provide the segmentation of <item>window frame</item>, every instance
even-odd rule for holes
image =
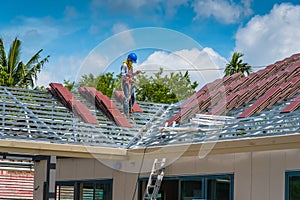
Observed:
[[[93,183],[94,191],[94,199],[95,197],[95,188],[96,184],[109,184],[110,186],[110,195],[111,193],[110,199],[114,198],[113,197],[113,179],[89,179],[87,180],[74,180],[60,181],[56,181],[55,188],[55,198],[57,195],[57,186],[62,186],[66,185],[68,186],[73,185],[74,187],[74,200],[78,200],[78,195],[79,193],[78,188],[79,190],[79,185],[83,183]]]
[[[289,196],[290,192],[289,194],[290,185],[289,183],[290,177],[295,176],[299,176],[300,178],[300,170],[293,170],[289,171],[286,171],[285,174],[285,193],[284,197],[285,195],[285,200],[289,200],[290,198],[290,194]]]
[[[207,190],[208,180],[216,179],[221,178],[229,178],[230,182],[229,189],[229,199],[232,200],[233,200],[234,196],[234,174],[232,173],[228,173],[224,174],[218,174],[198,175],[178,176],[166,176],[163,178],[163,182],[165,180],[178,180],[178,197],[180,200],[181,196],[181,181],[193,181],[197,180],[202,181],[202,197],[204,194],[204,199],[207,199],[208,192]],[[142,194],[140,193],[143,192],[141,187],[140,186],[141,181],[148,181],[148,177],[140,177],[138,180],[138,194]],[[138,199],[140,200],[139,197],[141,195],[138,195]]]

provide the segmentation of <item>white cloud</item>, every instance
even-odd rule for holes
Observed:
[[[116,23],[118,24],[114,24],[112,28],[114,34],[115,34],[125,31],[129,30],[128,25],[123,23]]]
[[[72,26],[65,26],[59,25],[60,22],[55,20],[51,17],[37,18],[17,17],[14,20],[18,22],[18,25],[12,25],[8,27],[0,27],[1,37],[3,37],[5,44],[11,44],[15,37],[16,37],[22,41],[22,60],[26,61],[34,54],[41,49],[45,49],[45,51],[49,52],[49,46],[56,46],[55,42],[62,37],[72,33],[79,29]],[[5,46],[8,47],[8,45]]]
[[[220,0],[198,0],[200,1],[195,1],[193,4],[194,11],[196,15],[195,19],[198,19],[202,17],[208,18],[211,17],[215,18],[218,21],[222,23],[229,24],[235,23],[239,21],[242,17],[251,15],[252,11],[250,7],[251,1],[252,0],[245,0],[241,1],[241,4],[237,4],[232,1]]]
[[[243,52],[245,60],[252,66],[267,65],[296,53],[300,52],[300,6],[294,6],[290,4],[281,4],[274,6],[270,13],[263,16],[255,16],[248,22],[246,26],[239,29],[236,34],[236,44],[235,51]]]
[[[185,6],[188,5],[188,0],[164,0],[166,1],[161,1],[165,3],[166,11],[166,15],[170,17],[172,17],[176,14],[178,7],[179,7],[183,5]]]
[[[87,74],[92,74],[96,76],[103,72],[104,72],[106,66],[108,66],[109,62],[109,58],[104,56],[96,51],[92,51],[85,59],[83,62],[79,62],[82,64],[77,68],[76,72],[76,76],[75,81],[77,82],[81,80],[82,75]]]
[[[18,37],[25,45],[26,42],[26,49],[23,49],[23,51],[26,55],[26,53],[31,54],[36,53],[37,50],[41,49],[47,44],[48,44],[60,35],[60,30],[55,26],[54,26],[51,18],[43,18],[39,19],[35,18],[31,18],[19,17],[18,20],[20,21],[18,26],[11,26],[2,30],[1,28],[0,30],[1,32],[4,37],[5,38],[10,41],[13,41],[14,37]]]
[[[169,73],[173,72],[175,73],[180,71],[184,72],[188,69],[192,81],[197,81],[199,84],[199,88],[205,84],[223,76],[223,71],[218,69],[224,67],[227,62],[225,58],[222,57],[211,48],[205,48],[201,50],[193,48],[195,49],[185,49],[171,53],[169,53],[162,51],[157,51],[152,54],[142,63],[136,68],[146,72],[149,76],[159,70],[159,68],[163,68],[165,73]]]
[[[45,64],[44,67],[38,75],[37,86],[47,86],[52,82],[56,82],[63,83],[63,79],[64,80],[76,81],[77,73],[81,70],[80,66],[82,62],[83,58],[79,56],[71,55],[73,56],[60,56],[57,60],[56,62],[52,62],[48,63]]]
[[[56,79],[56,76],[51,72],[44,70],[42,70],[38,75],[38,80],[36,82],[36,86],[43,86],[48,87],[51,82],[60,82],[61,84],[61,80],[60,79]]]
[[[98,34],[101,29],[101,26],[97,24],[91,24],[89,28],[89,33],[93,35],[96,34]]]
[[[95,6],[99,7],[100,6],[104,6],[104,5],[109,7],[114,10],[114,9],[118,9],[129,10],[129,11],[133,9],[135,10],[146,4],[148,2],[145,0],[105,0],[107,1],[99,0],[92,0],[92,5]]]
[[[108,66],[109,60],[108,58],[98,54],[95,51],[89,54],[86,58],[76,55],[64,56],[60,56],[56,61],[44,64],[44,67],[38,75],[37,86],[48,86],[52,82],[56,82],[63,83],[64,80],[75,81],[77,84],[85,73],[86,75],[91,74],[96,76],[105,71],[105,66]]]
[[[99,0],[92,0],[90,5],[92,12],[92,16],[96,17],[101,15],[101,8],[106,8],[113,13],[124,13],[137,16],[147,16],[151,15],[152,19],[157,17],[157,15],[169,17],[173,17],[176,13],[178,8],[183,5],[188,5],[189,0],[153,0],[149,1],[145,0],[105,0],[107,1]]]
[[[107,1],[99,0],[92,0],[91,3],[91,7],[93,11],[95,11],[99,8],[103,7],[107,7],[110,10],[116,12],[120,12],[122,13],[127,12],[131,13],[130,12],[138,10],[141,7],[147,3],[147,1],[145,0],[105,0]]]
[[[113,34],[117,34],[116,37],[111,37],[114,38],[116,40],[115,43],[116,44],[118,45],[120,49],[134,47],[135,45],[135,41],[131,31],[128,27],[127,24],[121,23],[116,23],[118,24],[114,24],[112,28]]]
[[[79,16],[78,15],[76,8],[73,6],[66,6],[64,13],[65,15],[65,20],[68,21],[74,19],[75,19]]]
[[[45,50],[40,54],[42,59],[43,58],[50,54],[49,62],[45,64],[45,65],[38,77],[37,86],[48,86],[49,82],[61,82],[65,79],[74,79],[82,59],[75,55],[66,57],[57,55],[57,45],[62,45],[55,43],[62,37],[72,33],[77,29],[72,26],[65,26],[59,25],[59,21],[55,20],[51,17],[37,18],[20,17],[16,17],[14,20],[19,23],[18,25],[0,28],[1,35],[4,39],[5,46],[7,51],[14,38],[16,37],[22,41],[21,52],[21,60],[26,62],[36,53],[41,49]]]

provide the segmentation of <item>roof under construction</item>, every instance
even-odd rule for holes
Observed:
[[[122,112],[122,92],[116,91],[114,97],[110,99],[92,87],[81,87],[78,94],[73,94],[60,84],[51,83],[48,91],[41,91],[4,87],[0,87],[0,106],[2,114],[0,125],[0,140],[30,141],[44,143],[67,144],[128,149],[144,148],[150,146],[178,144],[188,144],[208,141],[225,140],[238,140],[244,138],[300,134],[300,54],[295,54],[290,57],[272,64],[261,70],[244,77],[239,74],[224,77],[207,84],[185,101],[174,104],[164,104],[144,102],[138,102],[135,106],[136,112],[127,119]]]

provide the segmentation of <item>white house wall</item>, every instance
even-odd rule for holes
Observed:
[[[296,170],[300,169],[300,150],[283,150],[281,151],[272,151],[258,152],[240,153],[221,155],[213,155],[200,159],[197,157],[184,157],[171,164],[166,167],[165,176],[169,177],[176,176],[210,175],[231,173],[234,174],[234,200],[256,200],[260,199],[267,200],[280,200],[284,199],[285,179],[285,172],[288,170]],[[117,170],[111,168],[94,159],[58,159],[57,164],[57,168],[56,181],[84,180],[101,179],[113,179],[113,200],[126,199],[132,199],[138,175],[137,173],[127,173]],[[43,176],[40,171],[45,166],[41,164],[36,170],[36,175]],[[36,184],[40,184],[42,178],[36,177]],[[142,173],[140,177],[147,177],[148,173]],[[137,197],[137,191],[135,196]]]

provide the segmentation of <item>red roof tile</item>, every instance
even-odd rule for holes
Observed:
[[[92,103],[94,103],[96,107],[102,111],[107,117],[113,121],[118,125],[124,127],[132,127],[132,126],[126,117],[122,114],[118,108],[110,98],[98,91],[92,87],[80,87],[79,90],[80,94],[87,99]]]
[[[184,120],[193,115],[197,113],[201,112],[205,110],[210,106],[212,102],[217,102],[220,97],[220,94],[225,91],[225,89],[224,85],[231,84],[241,77],[241,73],[238,73],[233,75],[219,79],[207,84],[185,101],[178,107],[182,109],[178,112],[178,113],[167,121],[167,125],[169,126],[170,125],[174,122],[179,122],[180,120]]]
[[[299,90],[298,80],[300,76],[300,54],[295,54],[288,58],[270,65],[263,69],[251,74],[248,76],[241,78],[240,74],[237,74],[219,79],[207,84],[180,105],[180,111],[168,120],[166,124],[171,125],[174,121],[178,122],[187,119],[200,112],[206,111],[210,114],[218,115],[225,114],[231,110],[247,104],[251,101],[257,99],[245,112],[238,117],[246,117],[259,112],[263,109],[271,106],[275,103],[283,99],[289,98],[296,94]],[[273,100],[268,100],[271,96]]]
[[[84,122],[92,124],[98,124],[99,122],[86,106],[80,102],[81,101],[75,99],[71,92],[61,84],[59,83],[51,83],[49,84],[51,88],[49,90],[53,96],[57,98],[63,105],[73,112],[75,112],[73,113],[84,121]]]
[[[286,106],[286,107],[282,109],[280,113],[288,113],[293,111],[299,108],[300,108],[300,95],[299,95],[293,99],[290,103],[290,104]]]

